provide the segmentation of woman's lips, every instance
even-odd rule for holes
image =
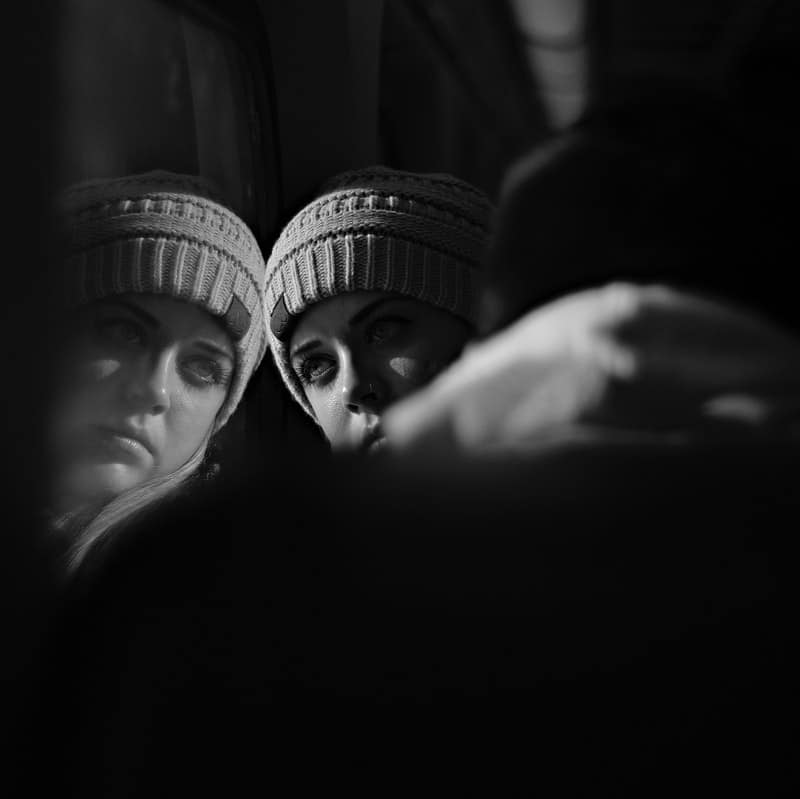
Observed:
[[[365,441],[364,448],[365,452],[372,454],[381,450],[386,446],[386,438],[382,435],[378,434],[370,437]]]
[[[143,438],[132,434],[127,431],[102,426],[98,426],[100,444],[105,452],[113,456],[121,455],[130,460],[139,461],[152,457],[152,451],[149,445]]]

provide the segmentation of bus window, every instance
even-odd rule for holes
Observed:
[[[215,184],[224,200],[262,239],[277,210],[278,199],[262,189],[277,184],[265,170],[269,169],[269,126],[262,117],[269,111],[258,83],[265,70],[247,62],[255,48],[243,40],[243,25],[206,13],[203,4],[168,3],[157,0],[73,0],[61,6],[60,93],[62,184],[160,169],[205,177]]]
[[[472,3],[467,11],[461,4],[437,0],[426,3],[386,0],[381,33],[378,131],[381,160],[390,166],[414,171],[450,173],[474,184],[494,198],[504,171],[512,159],[549,133],[549,123],[518,54],[519,46],[510,13],[503,3]]]

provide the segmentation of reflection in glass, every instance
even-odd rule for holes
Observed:
[[[153,0],[72,0],[62,6],[61,95],[63,184],[161,169],[209,178],[219,189],[225,202],[252,226],[256,222],[254,144],[258,135],[250,76],[242,50],[233,35],[224,26],[180,11],[178,7]]]

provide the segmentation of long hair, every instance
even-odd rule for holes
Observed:
[[[74,576],[92,553],[104,547],[127,525],[157,503],[178,491],[198,472],[206,456],[211,436],[210,432],[186,463],[168,475],[155,477],[119,495],[97,510],[90,511],[75,523],[75,539],[68,550],[66,567],[68,576]]]

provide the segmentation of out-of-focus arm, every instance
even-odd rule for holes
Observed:
[[[711,436],[800,436],[800,341],[757,315],[725,303],[666,286],[614,283],[568,295],[529,313],[490,339],[471,345],[461,358],[425,389],[388,410],[383,422],[391,447],[397,450],[422,447],[475,453],[535,451],[560,443],[635,442],[681,443]]]

